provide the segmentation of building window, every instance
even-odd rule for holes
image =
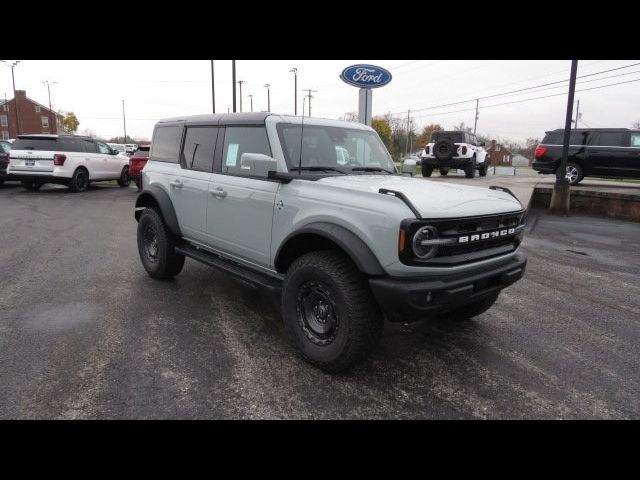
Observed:
[[[500,151],[500,145],[496,145],[496,146],[495,150],[498,151]]]
[[[41,117],[42,127],[45,128],[49,128],[49,119],[47,116],[43,116]]]
[[[6,127],[7,125],[8,127],[8,119],[7,115],[0,115],[0,126]]]
[[[35,106],[35,111],[36,113],[40,113],[41,111],[41,107],[38,105]]]
[[[6,112],[10,111],[9,110],[9,106],[5,104],[4,106],[3,104],[3,110]]]
[[[9,132],[7,131],[2,131],[2,139],[4,140],[8,140],[9,138]]]

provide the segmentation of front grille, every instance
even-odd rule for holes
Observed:
[[[433,266],[451,266],[465,264],[508,253],[517,249],[521,240],[521,231],[524,227],[524,212],[517,212],[508,214],[454,219],[434,220],[425,220],[412,222],[409,229],[409,239],[421,228],[427,225],[434,226],[438,230],[439,239],[450,239],[457,243],[440,245],[435,256],[426,260],[421,260],[416,257],[400,256],[403,263],[414,265]],[[493,237],[492,234],[508,231],[515,228],[515,234]],[[483,240],[482,235],[487,235],[490,237]],[[467,241],[459,243],[461,237]]]

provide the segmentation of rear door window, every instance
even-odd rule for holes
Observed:
[[[76,138],[70,137],[63,138],[59,138],[58,141],[59,146],[59,150],[66,152],[85,152],[85,149],[83,145],[84,140]]]
[[[153,136],[150,156],[150,160],[173,163],[179,163],[179,154],[182,132],[182,126],[164,126],[160,127],[157,127]]]
[[[83,140],[82,143],[86,153],[99,153],[99,151],[97,145],[94,141],[90,140]]]
[[[625,132],[598,132],[593,135],[592,145],[602,146],[606,146],[621,147],[628,146],[626,141],[627,137]]]
[[[640,147],[640,133],[632,133],[631,136],[631,141],[630,145],[633,147]]]

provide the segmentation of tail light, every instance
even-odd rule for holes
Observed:
[[[66,155],[62,154],[54,154],[54,165],[57,166],[63,166],[65,161],[66,161]]]
[[[545,147],[538,147],[535,152],[535,157],[538,159],[544,155],[547,151],[548,149]]]

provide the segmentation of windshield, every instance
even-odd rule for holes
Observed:
[[[395,168],[392,160],[386,148],[376,133],[371,131],[341,127],[310,125],[304,125],[304,135],[301,140],[302,126],[297,124],[288,124],[280,123],[277,128],[280,140],[289,169],[306,168],[314,169],[325,167],[341,171],[369,169],[382,169],[391,173],[395,173]],[[302,156],[299,155],[302,147]]]

